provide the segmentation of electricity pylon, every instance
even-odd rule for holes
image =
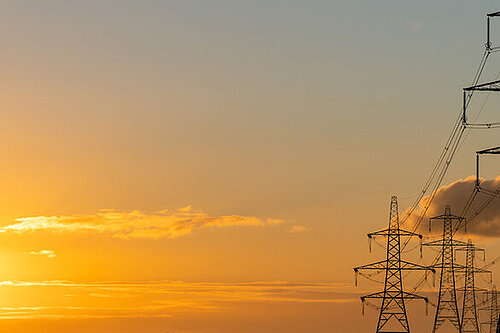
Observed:
[[[478,318],[476,300],[476,291],[483,290],[475,287],[475,273],[491,273],[490,271],[476,267],[474,262],[476,257],[476,253],[479,252],[485,253],[485,250],[475,246],[469,238],[466,247],[458,248],[457,251],[466,251],[465,280],[464,288],[458,290],[464,292],[463,297],[463,302],[461,319],[462,333],[480,333],[480,328]]]
[[[453,221],[457,221],[460,223],[466,219],[451,214],[451,208],[447,204],[444,214],[429,219],[429,231],[431,228],[432,221],[443,220],[443,231],[441,239],[421,244],[424,246],[432,246],[441,247],[441,263],[437,264],[431,267],[441,269],[439,294],[438,301],[433,328],[433,332],[439,329],[444,322],[448,321],[461,332],[461,325],[456,294],[455,273],[455,268],[465,268],[465,266],[454,264],[454,248],[459,247],[466,246],[467,243],[453,239]]]
[[[493,286],[492,290],[488,291],[485,292],[485,295],[489,297],[489,305],[485,307],[480,308],[480,310],[486,310],[490,312],[490,320],[486,322],[482,322],[481,324],[489,324],[490,329],[489,330],[490,333],[494,333],[498,331],[498,327],[497,327],[499,319],[499,310],[498,306],[497,297],[498,293],[495,286]]]
[[[435,269],[401,260],[400,238],[417,236],[421,239],[421,235],[408,231],[400,229],[399,222],[397,196],[391,197],[389,227],[390,228],[368,234],[369,238],[376,236],[383,236],[387,237],[386,259],[378,262],[354,268],[357,277],[359,270],[380,270],[385,271],[385,280],[384,291],[360,297],[363,304],[366,299],[382,299],[382,304],[380,309],[378,322],[376,332],[395,332],[408,333],[410,330],[406,311],[405,300],[412,299],[420,299],[428,302],[428,298],[403,291],[401,272],[404,270],[431,270],[433,273]]]

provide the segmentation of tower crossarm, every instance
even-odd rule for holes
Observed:
[[[472,86],[464,88],[463,90],[464,92],[471,91],[500,91],[500,80],[496,80],[496,81],[487,82],[485,83]]]
[[[420,299],[425,301],[428,302],[428,298],[423,296],[418,295],[411,293],[406,292],[402,291],[398,296],[401,298],[406,299]],[[383,299],[385,294],[384,291],[380,291],[382,292],[379,292],[363,296],[359,298],[363,301],[367,299]]]
[[[489,273],[489,274],[493,273],[489,270],[487,270],[477,267],[473,267],[475,268],[469,268],[474,274]],[[460,265],[455,264],[454,268],[456,273],[465,273],[467,268],[466,266]],[[433,266],[435,269],[436,267],[437,266]],[[437,267],[437,268],[441,268],[439,267]]]
[[[469,288],[467,289],[472,290],[476,292],[483,292],[487,289],[476,287],[475,287],[472,289],[473,288]],[[460,291],[461,292],[465,291],[466,288],[462,287],[461,288],[457,288],[456,291]]]
[[[417,299],[426,300],[424,301],[428,302],[428,298],[423,296],[422,296],[407,292],[403,292],[403,297],[406,299]]]
[[[360,266],[354,268],[354,272],[358,272],[360,270],[382,270],[386,269],[387,265],[387,260],[383,260],[381,261],[364,265]]]
[[[465,247],[467,246],[467,242],[452,239],[450,242],[450,240],[446,240],[447,243],[444,245],[450,245],[458,248]],[[428,242],[422,244],[422,246],[426,246],[433,247],[431,246],[441,247],[443,246],[443,242],[445,242],[445,240],[441,239],[437,239],[439,240],[436,240]]]
[[[426,266],[413,263],[401,260],[401,269],[404,270],[427,270],[432,272],[435,273],[435,271],[434,267]]]
[[[495,147],[481,150],[476,152],[476,154],[500,154],[500,145],[499,147]]]
[[[417,237],[421,239],[424,237],[420,234],[405,230],[401,229],[392,230],[388,229],[383,229],[385,230],[382,230],[370,233],[367,234],[368,238],[371,238],[377,236],[383,236],[398,235],[401,237]]]
[[[477,252],[485,252],[485,249],[477,247],[477,246],[467,243],[460,241],[460,242],[465,244],[469,246],[470,247],[472,247],[472,251]],[[460,248],[455,249],[455,251],[467,251],[467,247],[458,247]]]
[[[466,266],[461,264],[453,263],[452,265],[448,264],[437,263],[437,264],[432,265],[432,268],[437,269],[452,269],[456,272],[465,272],[466,268]]]
[[[354,268],[354,272],[357,272],[361,270],[387,270],[385,269],[394,270],[427,270],[435,272],[434,267],[431,267],[417,264],[402,260],[400,262],[400,267],[396,266],[388,267],[388,261],[386,260],[360,266]]]
[[[473,270],[474,273],[477,274],[490,274],[493,273],[489,270],[486,270],[478,267],[475,267]]]
[[[429,220],[443,220],[447,219],[452,220],[465,220],[465,218],[463,217],[451,214],[443,214],[441,215],[435,216],[430,218]]]

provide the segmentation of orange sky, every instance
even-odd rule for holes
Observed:
[[[355,289],[352,267],[384,257],[380,248],[368,254],[366,233],[386,227],[390,197],[398,194],[401,212],[412,204],[442,148],[460,106],[460,89],[470,83],[484,45],[484,13],[500,9],[490,1],[423,1],[411,3],[360,1],[139,1],[6,1],[0,3],[0,332],[157,332],[161,333],[248,332],[358,332],[372,330],[377,313],[369,307],[361,318],[360,294],[379,290],[380,284],[364,280]],[[474,171],[474,151],[498,144],[498,132],[484,131],[469,134],[442,184],[462,185]],[[409,305],[416,331],[428,329],[432,319],[423,316],[423,304]],[[490,260],[500,253],[500,243],[483,235],[491,230],[483,226],[481,240]],[[482,163],[482,177],[492,180],[499,174],[494,156]],[[494,119],[499,98],[492,96],[479,119]],[[495,60],[484,77],[495,77]],[[490,223],[498,223],[495,210]]]

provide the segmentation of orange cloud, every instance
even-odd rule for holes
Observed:
[[[32,255],[45,256],[49,258],[54,258],[56,255],[54,251],[52,250],[43,250],[39,251],[31,251],[30,254]]]
[[[448,185],[444,185],[437,190],[434,198],[429,208],[420,225],[420,230],[425,231],[428,227],[428,218],[443,214],[446,205],[450,205],[453,215],[461,215],[474,188],[475,178],[473,175],[464,179],[460,179]],[[485,205],[492,197],[481,192],[476,195],[465,217],[469,222],[467,224],[468,233],[478,235],[496,237],[500,237],[500,199],[495,197],[486,207]],[[419,206],[408,221],[409,225],[415,225],[417,219],[422,215],[424,211],[430,196],[426,196],[422,200]],[[481,180],[481,187],[489,191],[495,191],[500,188],[500,175],[491,180]],[[433,231],[439,231],[439,228],[433,228]]]
[[[308,229],[304,226],[296,225],[292,227],[289,231],[289,232],[294,233],[300,233],[308,231],[306,230]]]
[[[150,214],[140,211],[120,212],[113,210],[103,210],[91,215],[72,215],[27,217],[16,219],[16,223],[11,224],[0,228],[0,232],[9,232],[20,233],[44,230],[58,232],[92,232],[108,234],[113,237],[126,239],[139,238],[155,239],[164,238],[174,238],[191,233],[197,229],[219,227],[246,226],[263,226],[280,224],[285,222],[279,219],[262,219],[251,216],[229,215],[211,216],[201,211],[195,211],[188,205],[171,213],[165,210]]]
[[[54,318],[65,319],[146,317],[168,317],[185,312],[218,312],[252,303],[273,304],[339,304],[360,302],[352,284],[332,283],[300,283],[284,281],[274,281],[239,283],[194,283],[178,281],[105,282],[79,282],[54,280],[50,281],[0,281],[0,292],[14,296],[28,292],[38,294],[39,298],[31,300],[27,303],[15,297],[13,302],[4,299],[0,301],[0,319]],[[95,299],[99,298],[98,307]]]

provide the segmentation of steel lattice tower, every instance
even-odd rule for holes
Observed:
[[[499,311],[497,299],[498,293],[495,286],[494,285],[491,291],[484,292],[488,297],[489,295],[489,299],[490,303],[489,306],[481,308],[480,310],[486,310],[490,312],[490,320],[486,322],[481,323],[484,324],[489,324],[490,329],[489,331],[490,333],[494,333],[498,331]]]
[[[466,251],[465,280],[464,288],[460,290],[463,291],[463,302],[461,319],[462,333],[470,333],[468,332],[476,333],[480,332],[477,310],[476,297],[476,291],[481,290],[475,287],[475,273],[491,273],[490,271],[479,268],[476,267],[474,262],[477,252],[485,252],[485,250],[476,247],[469,238],[467,245],[464,247],[457,249],[457,251]]]
[[[433,329],[433,333],[447,320],[461,332],[461,325],[456,294],[455,273],[455,268],[465,268],[465,267],[454,263],[454,247],[466,246],[467,242],[458,241],[453,239],[453,221],[461,222],[466,219],[461,217],[452,215],[450,206],[448,204],[443,215],[432,217],[429,222],[429,230],[433,220],[443,220],[443,231],[441,239],[423,244],[423,246],[434,246],[441,247],[441,263],[433,266],[433,268],[441,268],[439,295]]]
[[[382,304],[380,309],[378,322],[376,332],[395,332],[408,333],[410,330],[406,311],[405,300],[410,299],[422,299],[428,302],[427,298],[403,291],[401,272],[404,270],[430,270],[434,272],[434,269],[405,261],[401,260],[400,238],[416,236],[423,238],[418,234],[400,229],[399,221],[397,197],[393,196],[391,199],[390,209],[389,228],[387,229],[368,234],[369,238],[376,236],[387,236],[386,260],[354,268],[356,275],[361,270],[385,270],[385,282],[384,291],[360,297],[363,303],[366,299],[382,299]]]

